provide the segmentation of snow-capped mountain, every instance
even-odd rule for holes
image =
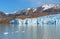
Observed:
[[[49,4],[47,5],[48,4],[41,6],[45,9],[42,10],[45,12],[60,12],[60,4]]]
[[[14,16],[27,16],[37,14],[42,14],[43,17],[43,14],[48,14],[46,15],[53,14],[59,14],[54,12],[59,12],[60,12],[60,4],[46,4],[39,7],[35,8],[29,8],[21,10],[19,10],[12,12],[14,14],[10,14],[6,13],[3,15]],[[48,12],[50,13],[44,13],[46,12]],[[53,12],[54,13],[51,13],[49,12]],[[0,14],[1,14],[1,13],[0,12]]]
[[[49,4],[47,5],[48,4],[44,5],[41,7],[45,9],[42,10],[44,10],[52,8],[59,8],[60,6],[59,4]]]
[[[32,13],[36,12],[37,9],[35,8],[27,8],[27,9],[15,11],[14,14],[17,15],[25,15],[34,14]]]
[[[6,20],[10,21],[10,20],[18,18],[19,19],[20,19],[33,18],[42,17],[43,16],[55,14],[60,14],[60,4],[46,4],[39,7],[35,8],[29,8],[21,10],[18,10],[11,13],[13,14],[3,13],[5,12],[0,12],[0,17],[3,18],[4,17],[3,21],[4,20],[5,21]]]
[[[26,15],[38,13],[45,12],[60,12],[60,4],[46,4],[39,7],[35,8],[29,8],[21,10],[20,10],[13,12],[17,15]]]
[[[41,7],[45,9],[42,10],[44,10],[54,7],[56,5],[50,5],[52,4],[46,5],[48,4],[44,5]]]

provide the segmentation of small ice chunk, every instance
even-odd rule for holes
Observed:
[[[9,33],[7,32],[2,33],[5,35],[6,35]]]

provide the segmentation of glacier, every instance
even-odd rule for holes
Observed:
[[[12,24],[59,24],[60,22],[60,14],[54,14],[52,15],[48,15],[40,17],[35,18],[31,18],[21,19],[16,18],[16,19],[9,22]]]

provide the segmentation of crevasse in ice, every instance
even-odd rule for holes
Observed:
[[[12,24],[56,24],[60,23],[60,14],[52,14],[54,15],[49,15],[40,17],[34,18],[27,18],[23,20],[21,19],[16,18],[16,19],[9,22]]]

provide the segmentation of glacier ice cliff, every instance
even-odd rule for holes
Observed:
[[[48,15],[40,17],[34,18],[28,18],[21,20],[23,19],[20,19],[16,18],[16,19],[9,22],[12,24],[59,24],[60,22],[60,14],[54,14],[52,15]]]

